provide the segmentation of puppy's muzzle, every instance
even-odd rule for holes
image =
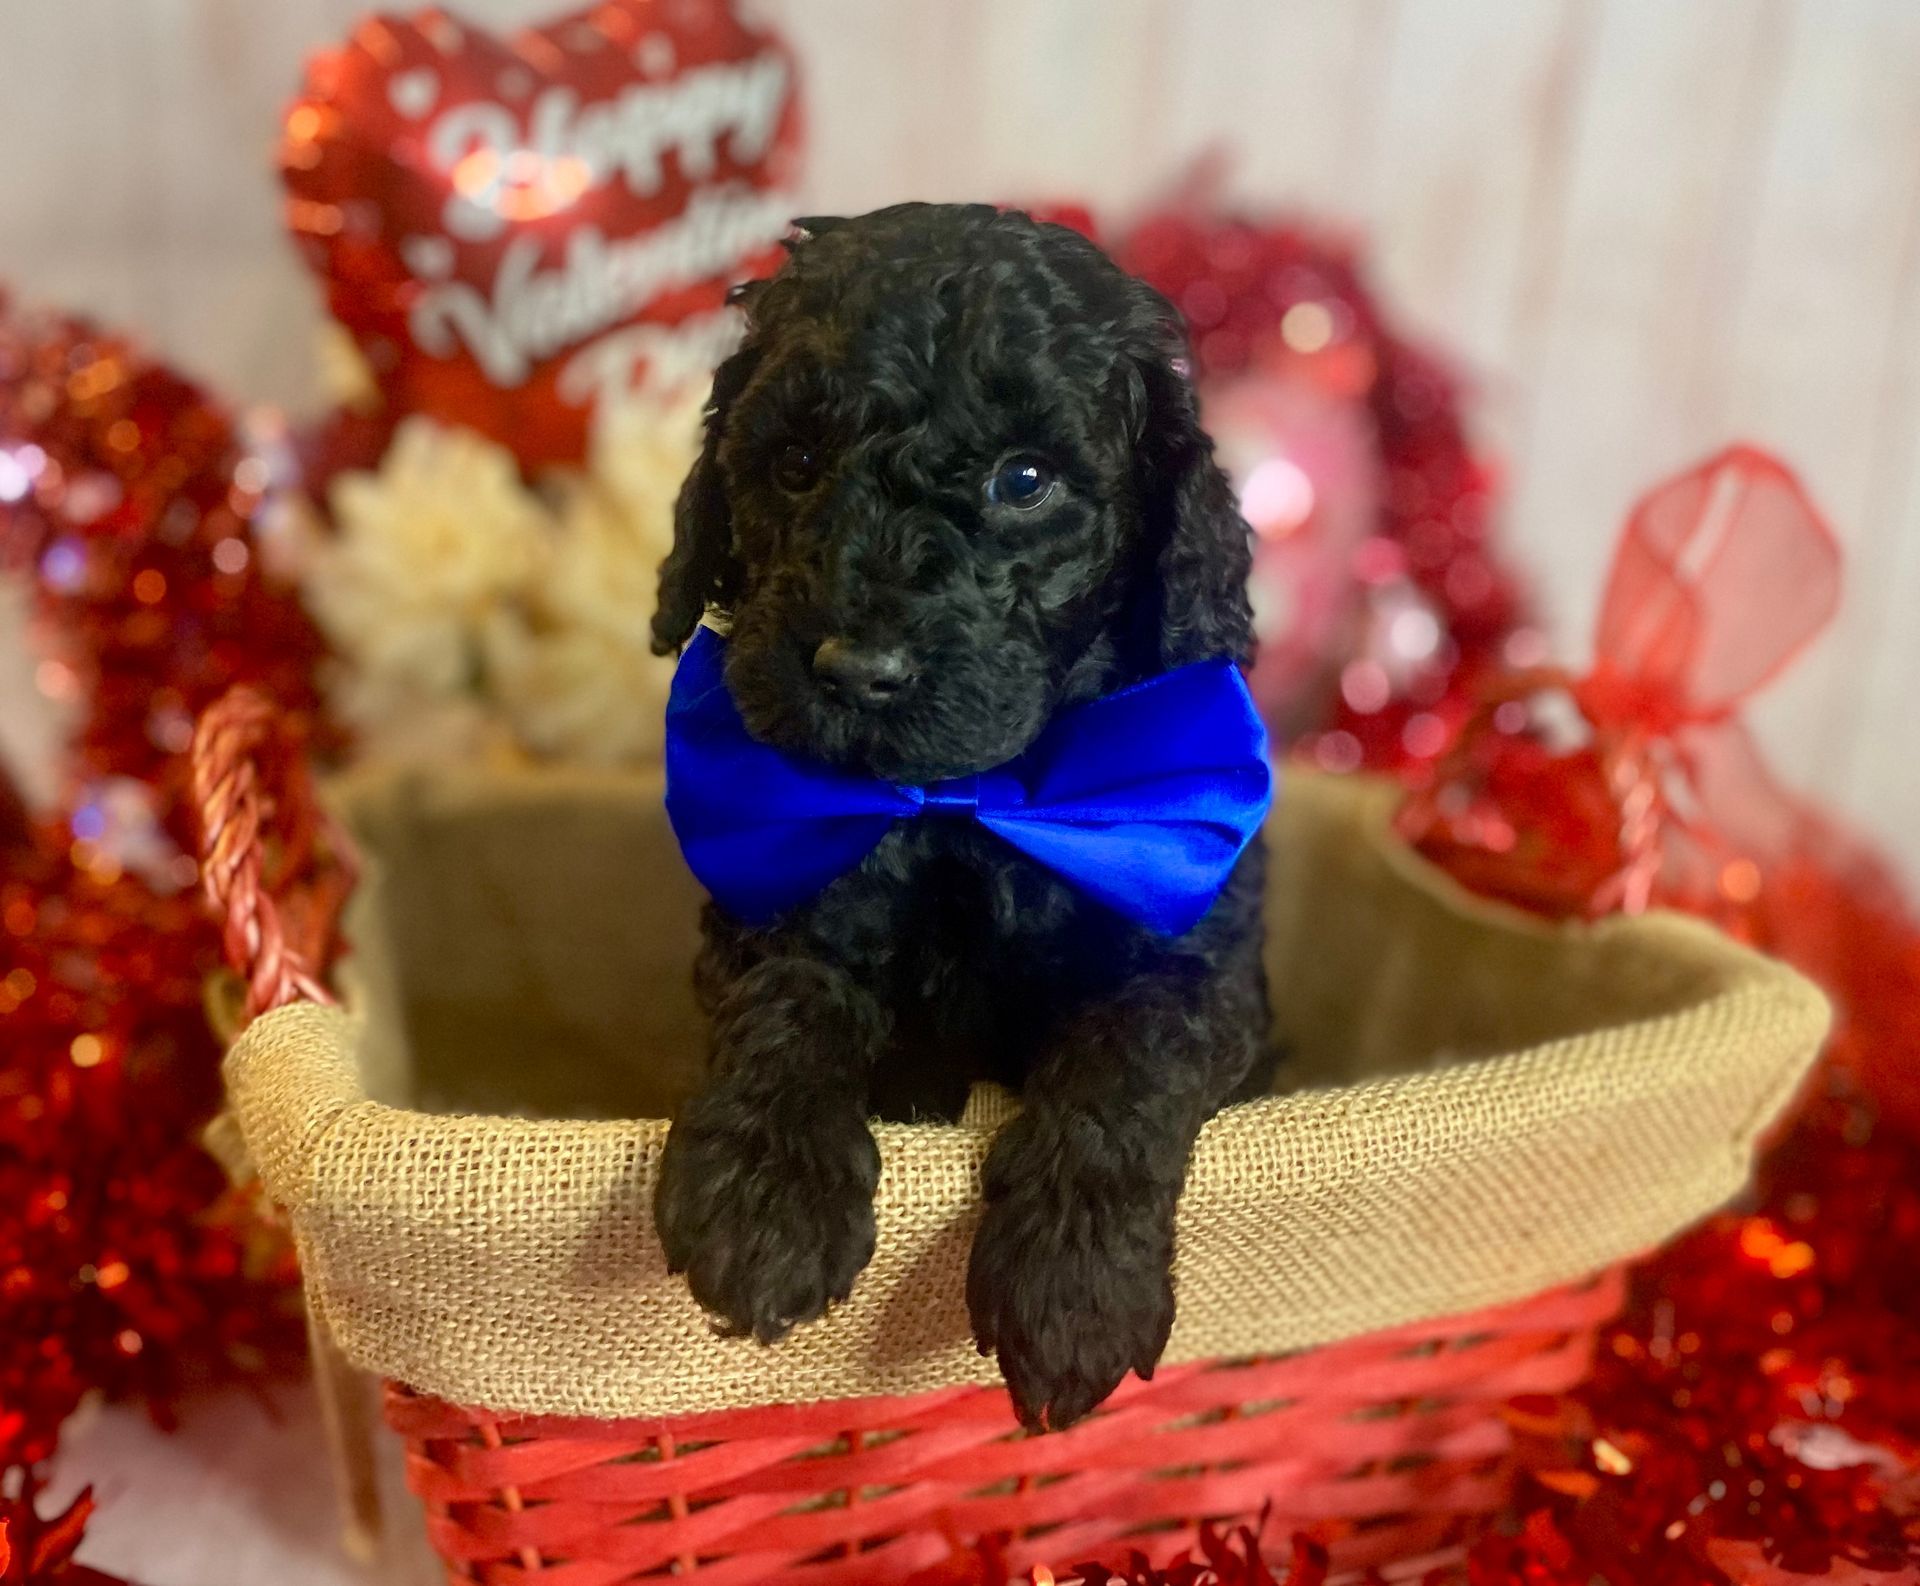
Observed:
[[[823,691],[840,702],[862,709],[876,709],[896,701],[914,682],[917,673],[911,656],[903,646],[882,643],[865,644],[837,635],[821,642],[814,654],[810,668]]]

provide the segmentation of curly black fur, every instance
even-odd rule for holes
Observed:
[[[683,489],[653,632],[663,652],[684,644],[709,604],[731,617],[726,678],[752,733],[768,742],[901,781],[923,783],[999,764],[1026,747],[1056,710],[1179,664],[1249,651],[1248,533],[1197,416],[1175,311],[1075,232],[983,206],[904,205],[853,220],[810,221],[780,274],[747,290],[745,344],[717,371],[704,451]],[[978,1077],[1021,1087],[1025,1109],[992,1146],[966,1296],[981,1350],[994,1350],[1026,1424],[1062,1426],[1096,1406],[1131,1369],[1150,1376],[1169,1334],[1173,1217],[1196,1132],[1225,1101],[1265,1086],[1268,1064],[1259,914],[1263,852],[1251,847],[1209,915],[1179,940],[1161,939],[1103,909],[970,823],[929,819],[899,824],[862,865],[771,929],[749,929],[709,907],[698,985],[714,1021],[711,1080],[676,1119],[663,1160],[655,1217],[671,1264],[724,1324],[770,1342],[845,1296],[873,1250],[877,1157],[867,1117],[954,1117]],[[912,677],[881,709],[853,707],[822,688],[811,662],[826,638],[904,653]],[[1011,454],[1042,458],[1059,480],[1043,507],[1023,513],[989,500],[984,483]]]

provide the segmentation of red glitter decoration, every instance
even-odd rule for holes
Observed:
[[[1483,682],[1511,664],[1508,648],[1526,615],[1520,587],[1493,544],[1493,506],[1500,485],[1496,469],[1471,446],[1461,418],[1461,388],[1442,361],[1397,333],[1369,288],[1351,248],[1326,235],[1296,224],[1221,218],[1206,205],[1216,174],[1203,169],[1188,184],[1184,203],[1137,223],[1115,246],[1119,260],[1167,296],[1188,317],[1201,395],[1247,379],[1305,383],[1362,409],[1376,445],[1376,523],[1358,545],[1339,547],[1346,577],[1363,592],[1353,629],[1333,636],[1320,689],[1293,720],[1278,720],[1294,747],[1332,770],[1392,770],[1418,776],[1459,728]],[[1390,616],[1398,607],[1432,643],[1396,653]],[[1344,670],[1357,661],[1367,668],[1364,688],[1341,688]]]
[[[258,680],[287,710],[305,714],[317,704],[311,674],[322,647],[292,588],[264,571],[254,517],[270,484],[268,460],[244,454],[229,416],[187,381],[121,339],[77,320],[11,310],[0,293],[0,438],[27,488],[18,500],[0,500],[0,568],[34,574],[36,615],[51,634],[62,694],[83,702],[70,769],[73,792],[103,777],[126,777],[150,785],[169,832],[184,851],[194,846],[184,797],[185,751],[196,714],[238,679]]]
[[[1679,1586],[1825,1575],[1835,1564],[1882,1572],[1920,1570],[1920,1258],[1920,1148],[1873,1122],[1871,1102],[1833,1069],[1764,1165],[1757,1191],[1741,1211],[1722,1214],[1642,1267],[1628,1311],[1602,1344],[1592,1381],[1562,1404],[1516,1406],[1516,1421],[1532,1434],[1532,1466],[1509,1520],[1472,1549],[1468,1580],[1586,1586],[1593,1580]],[[1920,1002],[1920,977],[1870,992]]]
[[[120,1586],[112,1578],[73,1563],[72,1557],[94,1506],[90,1490],[84,1491],[64,1510],[50,1518],[42,1517],[35,1507],[36,1486],[30,1478],[23,1481],[21,1494],[12,1501],[0,1496],[0,1586],[39,1586],[56,1581],[64,1586]]]
[[[0,454],[17,489],[0,502],[0,565],[31,575],[37,623],[55,638],[54,678],[80,705],[66,792],[49,817],[15,822],[0,855],[0,941],[7,943],[0,1001],[0,1490],[22,1494],[9,1520],[17,1578],[82,1578],[55,1572],[41,1540],[26,1544],[33,1472],[54,1453],[61,1423],[87,1392],[145,1399],[161,1415],[186,1385],[292,1357],[299,1335],[290,1252],[247,1212],[196,1138],[217,1100],[219,1047],[203,1012],[207,978],[220,966],[219,936],[197,899],[183,753],[194,715],[237,680],[269,687],[296,724],[316,709],[311,677],[320,646],[290,590],[265,574],[251,517],[266,485],[265,464],[243,452],[228,416],[195,388],[118,338],[56,315],[12,313],[0,299]]]
[[[1021,1578],[1021,1586],[1175,1586],[1328,1586],[1329,1556],[1324,1546],[1302,1535],[1292,1539],[1288,1561],[1278,1572],[1264,1555],[1260,1541],[1261,1526],[1240,1526],[1227,1531],[1203,1522],[1195,1549],[1165,1567],[1155,1567],[1137,1552],[1121,1567],[1085,1562],[1059,1573],[1042,1566]],[[1015,1586],[999,1547],[990,1540],[975,1551],[956,1550],[947,1560],[912,1577],[909,1586]]]
[[[370,436],[350,419],[331,445],[347,455],[377,454],[392,423],[413,412],[464,425],[510,447],[527,467],[581,460],[594,402],[639,380],[664,387],[709,372],[729,323],[722,311],[730,282],[771,261],[793,211],[801,129],[793,60],[779,36],[745,21],[726,0],[610,0],[505,40],[439,11],[364,20],[345,44],[313,58],[302,95],[287,113],[280,159],[290,228],[327,290],[328,309],[358,342],[385,403]]]

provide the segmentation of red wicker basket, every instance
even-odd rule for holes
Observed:
[[[1596,1331],[1617,1309],[1622,1281],[1617,1273],[1516,1305],[1274,1358],[1163,1367],[1149,1384],[1130,1379],[1095,1417],[1041,1438],[1020,1432],[998,1387],[647,1420],[504,1418],[387,1388],[386,1421],[407,1443],[407,1484],[427,1505],[429,1534],[451,1581],[605,1586],[669,1572],[719,1586],[776,1581],[828,1586],[905,1581],[962,1542],[1001,1538],[1009,1567],[1118,1560],[1132,1550],[1161,1563],[1192,1546],[1199,1520],[1266,1515],[1266,1535],[1281,1540],[1302,1529],[1329,1541],[1337,1566],[1422,1568],[1460,1539],[1466,1521],[1495,1509],[1506,1492],[1511,1436],[1502,1407],[1517,1396],[1565,1391],[1584,1377]]]
[[[404,1441],[406,1481],[427,1509],[429,1536],[451,1582],[599,1586],[671,1575],[711,1582],[901,1583],[984,1539],[996,1539],[1012,1569],[1118,1558],[1133,1550],[1161,1562],[1193,1545],[1197,1523],[1265,1516],[1274,1545],[1303,1529],[1327,1543],[1337,1567],[1415,1571],[1457,1546],[1472,1520],[1499,1506],[1511,1475],[1510,1400],[1572,1388],[1587,1370],[1596,1334],[1620,1302],[1621,1268],[1600,1275],[1523,1300],[1286,1353],[1165,1363],[1151,1382],[1128,1381],[1103,1409],[1068,1431],[1033,1437],[1019,1431],[1001,1388],[969,1383],[929,1392],[624,1418],[512,1414],[452,1403],[389,1380],[385,1422]],[[248,981],[247,1016],[326,997],[313,930],[290,931],[282,904],[309,885],[312,843],[301,840],[293,875],[265,837],[277,822],[315,831],[263,701],[239,694],[210,711],[195,740],[195,792],[205,816],[206,881],[236,970]],[[1764,1118],[1811,1057],[1821,1018],[1809,1013],[1784,1040],[1799,1056],[1765,1080]],[[1742,1137],[1702,1194],[1709,1205],[1743,1172],[1751,1139]],[[278,817],[268,801],[266,780],[282,787]]]

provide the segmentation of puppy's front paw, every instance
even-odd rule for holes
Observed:
[[[710,1092],[691,1103],[669,1132],[655,1197],[655,1222],[671,1271],[685,1273],[695,1299],[729,1331],[770,1343],[844,1299],[874,1252],[875,1235],[872,1201],[880,1160],[865,1120],[852,1110],[795,1109],[778,1118],[723,1094]]]
[[[1171,1279],[1172,1209],[1158,1193],[1112,1180],[1081,1182],[1036,1159],[1047,1153],[1036,1137],[1022,1137],[1017,1119],[989,1159],[989,1208],[973,1244],[967,1286],[969,1313],[981,1353],[995,1349],[1017,1413],[1028,1430],[1062,1429],[1100,1404],[1131,1370],[1148,1380],[1165,1346],[1175,1314]]]

